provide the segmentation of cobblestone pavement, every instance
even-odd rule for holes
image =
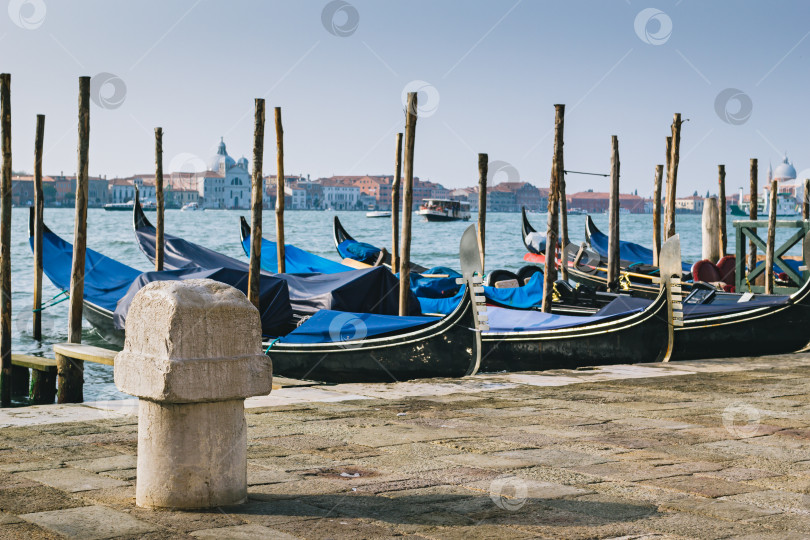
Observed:
[[[62,421],[37,421],[39,409],[29,408],[26,424],[0,428],[0,538],[292,538],[780,538],[810,538],[810,355],[795,355],[649,366],[639,371],[614,366],[611,376],[590,376],[586,370],[475,377],[474,382],[426,381],[388,385],[339,385],[322,391],[343,394],[348,400],[326,399],[253,408],[247,411],[249,503],[205,512],[153,511],[134,506],[137,417],[116,410],[81,422],[63,422],[82,407],[59,409]]]

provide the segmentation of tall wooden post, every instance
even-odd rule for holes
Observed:
[[[542,304],[542,312],[551,313],[554,282],[557,278],[556,263],[556,248],[558,241],[558,226],[559,198],[560,194],[559,183],[562,173],[562,152],[565,104],[555,104],[555,129],[554,150],[548,199],[548,219],[547,224],[545,269]],[[562,262],[567,265],[567,260]]]
[[[42,248],[44,203],[42,181],[42,166],[44,135],[45,115],[37,115],[35,142],[34,183],[34,235],[33,240],[34,262],[33,321],[33,338],[39,342],[42,338],[41,318],[42,296]]]
[[[804,184],[804,195],[803,200],[802,215],[804,220],[810,219],[810,179],[805,179]]]
[[[402,163],[402,147],[403,133],[397,133],[396,142],[395,165],[395,174],[393,179],[392,188],[391,216],[392,222],[392,239],[391,262],[391,269],[393,273],[398,273],[400,265],[399,242],[400,202],[401,169]]]
[[[765,277],[765,294],[773,294],[774,290],[774,260],[775,238],[777,207],[777,195],[778,187],[777,180],[772,180],[770,187],[770,198],[768,220],[768,226],[765,263],[766,267]]]
[[[653,266],[659,266],[659,258],[661,246],[661,193],[662,187],[663,165],[656,165],[655,170],[655,174],[653,200]]]
[[[479,248],[481,259],[481,267],[483,272],[485,260],[485,234],[486,212],[488,164],[488,154],[484,153],[478,153],[479,182],[478,186],[479,190],[478,227],[478,236]]]
[[[164,258],[164,212],[163,173],[163,156],[162,141],[163,131],[160,126],[155,129],[155,164],[156,168],[155,181],[156,207],[157,214],[156,219],[156,238],[155,265],[156,271],[162,271]]]
[[[559,184],[560,194],[559,198],[560,210],[560,234],[561,242],[561,279],[568,280],[568,258],[567,249],[569,244],[567,214],[566,184],[564,170],[564,158],[561,158],[561,163],[563,163],[560,167],[561,170]]]
[[[261,261],[262,231],[263,185],[263,158],[265,115],[265,100],[261,98],[256,98],[255,103],[253,164],[251,210],[251,240],[249,272],[248,300],[259,310]]]
[[[79,77],[78,159],[75,200],[75,215],[73,253],[70,288],[70,297],[68,323],[68,343],[81,343],[86,243],[86,229],[88,194],[88,177],[90,116],[90,77]],[[83,361],[71,359],[56,354],[58,378],[58,403],[83,402]]]
[[[682,121],[680,113],[675,113],[671,128],[672,132],[671,147],[668,166],[667,193],[667,221],[665,238],[667,239],[675,235],[675,203],[677,187],[677,173],[679,162],[680,134]]]
[[[11,405],[12,386],[11,339],[11,268],[10,259],[11,247],[12,171],[11,122],[10,86],[10,74],[0,74],[0,134],[2,149],[2,178],[0,182],[0,355],[2,367],[0,371],[0,404],[4,407]]]
[[[275,213],[276,219],[277,265],[278,273],[284,273],[286,269],[284,229],[284,218],[285,196],[283,134],[281,111],[281,107],[275,107],[275,125],[277,144],[277,192]]]
[[[410,253],[413,198],[413,171],[415,140],[415,130],[417,118],[417,111],[418,101],[416,92],[410,92],[407,96],[407,104],[405,129],[404,168],[404,200],[403,209],[400,265],[399,296],[399,316],[409,315],[408,304],[410,292]]]
[[[620,217],[619,211],[620,203],[619,183],[620,169],[618,137],[614,135],[611,138],[611,183],[609,207],[609,237],[607,279],[609,290],[616,292],[618,289],[618,283],[620,268],[620,225],[619,221]]]
[[[709,197],[704,200],[701,228],[702,230],[702,259],[707,259],[714,263],[718,262],[721,256],[720,251],[721,242],[719,241],[720,231],[720,225],[717,201],[716,197]]]
[[[726,208],[725,175],[725,165],[721,164],[718,167],[719,199],[718,203],[719,205],[719,220],[720,232],[719,245],[720,257],[725,256],[727,252],[727,227]]]
[[[750,196],[749,219],[753,221],[757,219],[757,201],[758,179],[758,162],[757,158],[752,158],[750,161]],[[749,272],[753,271],[756,266],[756,244],[751,240],[749,243],[749,257],[748,268]]]

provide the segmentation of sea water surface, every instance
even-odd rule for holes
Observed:
[[[14,208],[12,215],[12,268],[13,352],[52,357],[51,344],[66,341],[68,301],[57,304],[43,311],[43,342],[32,339],[33,258],[29,240],[27,208]],[[339,260],[333,241],[332,223],[337,214],[345,228],[355,239],[391,249],[391,218],[365,218],[365,212],[287,211],[285,215],[285,232],[286,242],[327,258]],[[239,238],[239,216],[243,215],[249,220],[249,211],[208,211],[186,212],[167,210],[165,228],[167,234],[178,236],[238,259],[246,260]],[[139,270],[148,271],[154,269],[135,243],[131,212],[112,212],[92,208],[88,212],[87,247]],[[425,266],[444,266],[458,268],[458,247],[463,230],[478,218],[474,215],[470,222],[427,222],[413,214],[411,260]],[[521,237],[521,217],[519,213],[489,213],[486,225],[486,270],[501,268],[515,271],[525,264],[522,259],[525,252]],[[112,367],[85,362],[85,381],[84,396],[86,401],[128,398],[116,390],[112,381]],[[698,260],[701,253],[700,215],[677,215],[676,222],[685,261]],[[620,233],[622,239],[650,246],[652,236],[652,214],[621,215]],[[45,223],[53,232],[72,243],[74,223],[74,209],[45,208]],[[570,215],[569,220],[569,237],[575,245],[584,240],[585,215]],[[274,211],[264,212],[264,236],[273,240],[275,229]],[[107,345],[85,321],[84,343],[102,346]],[[43,297],[46,301],[60,292],[43,276]],[[537,230],[545,230],[547,217],[540,213],[528,215]],[[733,253],[735,248],[734,227],[728,219],[728,250]],[[593,215],[594,222],[605,233],[608,229],[608,216]],[[783,228],[777,236],[777,245],[791,233]],[[155,213],[147,213],[153,221]]]

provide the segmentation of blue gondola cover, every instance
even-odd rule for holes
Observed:
[[[403,317],[397,316],[344,312],[328,310],[321,310],[303,323],[295,330],[279,340],[284,343],[323,343],[359,340],[370,337],[382,335],[406,329],[416,329],[434,323],[439,319],[434,317],[414,316]]]

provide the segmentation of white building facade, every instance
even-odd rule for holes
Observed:
[[[251,180],[248,168],[248,160],[243,157],[236,161],[227,154],[225,142],[221,139],[217,153],[208,161],[208,171],[201,173],[198,179],[198,191],[203,201],[203,208],[236,209],[247,209],[250,205],[250,192]]]

